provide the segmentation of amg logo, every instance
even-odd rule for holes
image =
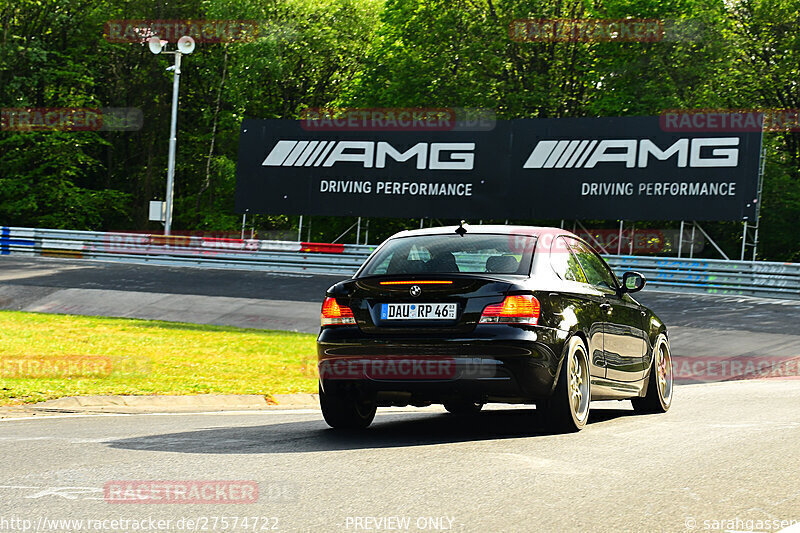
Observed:
[[[387,157],[399,162],[405,162],[416,157],[416,168],[420,170],[473,170],[475,143],[429,143],[419,142],[404,152],[400,152],[386,142],[360,141],[303,141],[279,140],[263,162],[261,166],[303,167],[330,167],[339,162],[361,162],[364,168],[385,168]],[[449,159],[442,160],[442,152],[450,152]]]
[[[664,161],[676,156],[677,167],[702,167],[736,167],[738,163],[739,148],[719,148],[724,147],[738,146],[740,139],[736,137],[724,137],[720,138],[681,138],[663,151],[649,139],[597,140],[547,140],[539,141],[522,168],[593,168],[598,163],[623,162],[627,168],[647,168],[650,155],[659,160]],[[711,148],[709,156],[703,156],[700,151],[706,147]]]

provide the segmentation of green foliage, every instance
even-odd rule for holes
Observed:
[[[0,132],[0,222],[5,224],[100,229],[161,229],[147,220],[147,201],[164,197],[172,79],[171,56],[154,56],[141,44],[108,42],[102,35],[105,22],[117,19],[218,19],[259,21],[259,33],[251,41],[222,44],[199,43],[194,54],[184,57],[181,82],[174,220],[175,229],[239,232],[242,218],[233,211],[239,126],[243,118],[297,118],[304,108],[329,106],[472,107],[494,109],[500,118],[647,115],[675,108],[800,108],[800,11],[796,0],[464,0],[179,0],[162,5],[138,0],[116,3],[105,0],[0,0],[0,107],[136,107],[144,112],[144,126],[139,132]],[[767,156],[761,236],[762,257],[777,260],[800,259],[800,235],[792,229],[800,204],[800,132],[767,132]],[[654,42],[518,42],[509,35],[513,20],[541,17],[673,20],[683,31],[675,38]],[[329,242],[346,231],[355,218],[306,217],[302,238]],[[248,215],[248,225],[260,235],[296,236],[298,216]],[[734,223],[706,225],[729,253],[738,256],[742,228]],[[419,220],[372,219],[369,230],[372,243],[399,229],[419,226]],[[355,229],[341,238],[353,243]]]
[[[101,164],[87,152],[95,145],[109,144],[94,133],[14,133],[0,139],[0,166],[3,170],[0,180],[3,201],[0,205],[0,220],[13,220],[18,226],[87,229],[102,226],[106,221],[125,220],[127,208],[128,197],[125,193],[111,189],[84,188],[76,184],[92,182],[92,173],[97,171]]]

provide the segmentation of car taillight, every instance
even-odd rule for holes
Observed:
[[[322,307],[321,320],[322,326],[339,325],[355,325],[356,323],[352,310],[347,306],[340,306],[334,298],[326,297]]]
[[[506,297],[502,303],[488,305],[484,310],[480,319],[479,323],[508,324],[522,324],[537,325],[540,314],[540,303],[533,295],[513,295]]]

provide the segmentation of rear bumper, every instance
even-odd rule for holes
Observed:
[[[363,333],[356,327],[336,327],[323,329],[318,338],[318,354],[321,383],[326,392],[347,389],[375,397],[381,405],[394,405],[436,403],[455,398],[469,398],[478,401],[533,402],[551,396],[561,360],[567,333],[554,329],[536,326],[479,325],[466,337],[452,337],[370,336]]]

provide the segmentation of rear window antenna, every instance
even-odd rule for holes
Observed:
[[[458,228],[455,229],[455,233],[463,237],[467,232],[466,228],[464,228],[465,220],[461,220]]]

